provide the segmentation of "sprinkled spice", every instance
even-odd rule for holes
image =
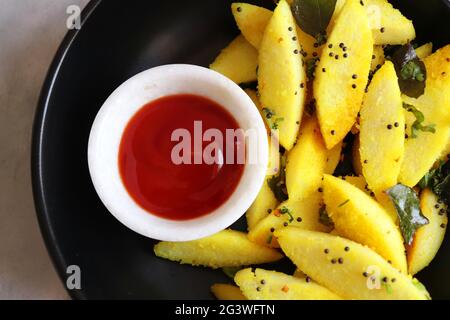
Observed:
[[[258,292],[262,290],[260,289],[262,288],[258,287],[256,289]]]
[[[297,217],[296,221],[297,219],[297,222],[302,222],[302,218],[301,217]]]
[[[360,3],[363,7],[364,6],[364,2],[361,0]]]
[[[298,121],[296,121],[296,124],[299,125],[301,123]]]
[[[355,89],[357,88],[357,85],[356,84],[352,84],[352,88]]]
[[[391,264],[392,264],[392,261],[391,260],[387,260],[388,263]]]
[[[331,135],[335,135],[335,130],[331,130],[330,134],[331,132]]]
[[[343,264],[343,258],[340,257],[338,260],[339,265],[340,264]]]
[[[237,12],[241,12],[242,10],[242,8],[241,7],[237,7]]]
[[[304,88],[305,84],[304,86],[304,83],[301,83],[300,86],[300,88]]]
[[[437,210],[438,209],[440,208],[439,204],[435,204],[434,206]]]
[[[408,134],[405,134],[405,139],[408,139],[409,138]]]
[[[344,58],[347,58],[348,56],[347,52],[346,54],[345,52],[343,55]]]
[[[442,228],[445,228],[446,226],[447,225],[443,223],[439,226]]]
[[[388,124],[387,127],[388,130],[390,130],[394,127],[390,124]]]
[[[374,192],[370,192],[370,196],[374,197],[375,196]]]
[[[347,245],[344,249],[347,253],[350,249]]]
[[[292,37],[292,40],[295,41],[297,40],[297,37],[293,36],[295,37]]]
[[[386,283],[387,281],[388,283],[388,278],[387,277],[383,277],[382,280],[382,281]]]
[[[394,125],[395,127],[399,127],[399,123],[397,122],[395,122]]]
[[[268,210],[267,208],[267,212],[270,214],[272,211],[273,210],[269,208]]]
[[[372,60],[376,58],[376,56],[374,55],[372,55]]]
[[[288,31],[293,31],[293,29],[294,28],[290,27],[289,26]]]
[[[391,281],[392,283],[396,282],[396,278],[392,278]]]
[[[439,215],[441,215],[441,216],[445,214],[445,209],[441,208],[439,211]]]
[[[335,57],[336,61],[337,60],[339,59],[339,55],[336,54]]]
[[[260,281],[260,282],[263,286],[266,282],[264,279]]]
[[[288,292],[289,291],[289,287],[286,285],[284,285],[281,290],[284,292]]]
[[[334,46],[330,43],[328,46],[329,49],[330,47],[330,49]]]
[[[341,42],[339,45],[340,48],[343,48],[344,47],[344,43]]]
[[[352,79],[357,79],[357,75],[355,74],[353,74],[352,77]]]
[[[284,222],[283,225],[285,227],[287,227],[289,225],[288,222]]]
[[[337,262],[336,259],[333,258],[331,261],[332,264],[335,264]]]
[[[313,44],[314,48],[317,48],[319,45],[317,42]]]
[[[272,227],[270,230],[271,233],[272,231],[272,234],[275,230],[276,229]]]
[[[381,33],[384,33],[385,32],[385,28],[383,27],[381,27],[380,30]]]
[[[311,282],[311,278],[308,276],[306,276],[305,280],[307,283]]]
[[[329,249],[324,249],[324,253],[327,254],[329,253]]]
[[[368,277],[368,273],[367,272],[363,272],[362,274],[364,277]]]
[[[330,52],[329,55],[331,57],[335,56],[334,55],[333,52]]]
[[[322,72],[326,72],[326,68],[322,68]]]
[[[299,52],[296,48],[294,51],[294,54],[298,54]]]
[[[319,187],[318,190],[318,192],[321,192],[319,193],[323,192],[323,188],[321,187]]]
[[[313,57],[317,57],[318,53],[317,52],[313,52],[312,56],[313,54]]]

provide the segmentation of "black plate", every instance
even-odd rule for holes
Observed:
[[[122,225],[109,214],[97,196],[90,179],[87,164],[87,144],[89,132],[96,113],[110,93],[125,80],[139,72],[154,66],[171,63],[188,63],[207,66],[221,49],[238,34],[229,8],[232,1],[222,0],[172,1],[106,1],[92,0],[84,11],[82,29],[78,31],[70,31],[64,40],[54,60],[43,88],[35,120],[32,149],[32,173],[35,202],[41,228],[48,248],[61,278],[65,281],[67,265],[79,265],[82,273],[82,289],[69,291],[73,298],[101,299],[106,298],[205,299],[213,298],[208,289],[212,283],[229,281],[221,271],[180,265],[154,257],[152,250],[153,241],[139,236]],[[450,11],[443,1],[415,1],[406,0],[394,2],[409,17],[414,19],[419,43],[432,40],[437,48],[450,42]],[[430,267],[419,275],[434,298],[450,298],[450,245],[448,238]],[[269,7],[273,6],[271,1],[252,1]]]

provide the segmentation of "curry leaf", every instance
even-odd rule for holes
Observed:
[[[412,60],[408,62],[401,68],[401,78],[404,80],[409,80],[407,79],[415,80],[423,82],[424,80],[424,74],[421,68],[417,62],[413,60]]]
[[[285,175],[286,157],[284,154],[281,158],[279,172],[277,175],[274,175],[268,179],[267,180],[268,185],[272,191],[276,199],[280,202],[286,201],[288,198],[285,179],[286,179]]]
[[[284,206],[283,205],[280,209],[280,213],[283,214],[287,214],[289,217],[289,223],[293,223],[291,222],[295,219],[294,218],[291,211],[288,207]]]
[[[410,137],[413,138],[417,138],[418,134],[418,131],[428,132],[433,133],[435,133],[435,124],[424,125],[422,124],[425,120],[425,118],[422,112],[415,107],[411,105],[404,103],[403,108],[410,112],[414,115],[416,119],[412,125],[411,128],[411,133]]]
[[[399,220],[400,228],[405,242],[408,246],[412,243],[414,235],[417,229],[429,223],[428,219],[421,212],[419,204],[419,199],[415,191],[411,188],[401,184],[398,184],[385,191],[392,201],[396,209]]]
[[[444,162],[442,161],[437,168],[431,170],[421,179],[419,183],[419,187],[423,189],[425,188],[429,188],[443,201],[450,206],[450,161]]]
[[[322,36],[325,31],[333,14],[336,4],[336,0],[295,0],[292,2],[291,9],[294,17],[297,23],[301,29],[305,32],[318,39]]]
[[[329,216],[326,210],[325,206],[322,206],[319,211],[319,222],[325,226],[334,227],[334,223]]]
[[[409,43],[396,49],[393,53],[391,59],[395,67],[396,73],[398,77],[398,81],[401,92],[408,96],[416,98],[420,96],[424,93],[426,80],[426,69],[424,64],[416,54],[414,47]]]

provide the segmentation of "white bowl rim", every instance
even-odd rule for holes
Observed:
[[[203,67],[185,64],[171,64],[155,67],[141,72],[124,82],[109,96],[100,109],[92,125],[88,145],[88,162],[89,170],[94,187],[101,200],[111,214],[127,227],[140,234],[153,239],[169,241],[187,241],[206,237],[227,228],[244,214],[256,197],[265,179],[268,162],[268,140],[265,126],[257,108],[248,95],[236,84],[221,74]],[[139,206],[128,193],[121,180],[118,164],[118,152],[122,135],[127,124],[137,111],[147,103],[164,96],[183,93],[201,95],[218,103],[231,113],[244,131],[249,128],[255,129],[258,136],[258,162],[254,164],[246,164],[240,181],[231,196],[218,208],[209,214],[189,220],[169,220],[150,213]]]

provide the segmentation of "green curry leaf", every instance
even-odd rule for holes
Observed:
[[[396,209],[399,220],[400,228],[405,242],[408,246],[412,243],[414,235],[417,229],[429,223],[428,219],[421,212],[419,204],[419,199],[415,191],[411,188],[401,184],[398,184],[385,191],[392,201]]]
[[[288,198],[285,179],[286,180],[285,172],[286,162],[286,157],[284,154],[281,158],[279,171],[277,175],[274,175],[268,179],[267,180],[268,185],[272,191],[276,199],[280,202],[286,201]]]
[[[296,22],[303,31],[318,39],[320,39],[323,35],[334,12],[336,0],[294,0],[291,5],[291,9]]]
[[[426,69],[425,65],[416,54],[414,47],[409,43],[400,47],[395,50],[390,58],[394,65],[398,77],[398,81],[401,92],[411,97],[417,98],[424,93],[426,81]]]
[[[326,208],[325,206],[322,206],[319,211],[319,222],[325,226],[334,227],[334,223],[327,213]]]
[[[410,137],[413,138],[417,138],[418,134],[419,131],[426,132],[434,133],[436,132],[435,128],[435,124],[423,125],[425,118],[422,112],[412,105],[411,105],[404,103],[403,108],[414,115],[416,119],[414,122],[411,126],[411,133]]]
[[[450,163],[447,159],[447,162],[441,161],[437,168],[430,170],[420,181],[418,185],[422,189],[426,188],[430,188],[437,196],[449,206],[450,206]]]

